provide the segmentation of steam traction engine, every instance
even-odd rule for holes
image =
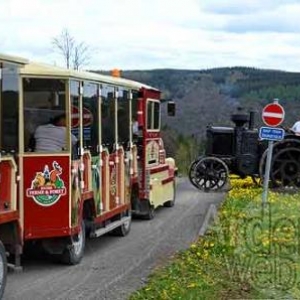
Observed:
[[[232,115],[231,120],[235,123],[235,127],[222,127],[208,126],[206,131],[207,141],[205,153],[192,162],[189,172],[189,178],[192,184],[197,188],[206,192],[215,191],[222,188],[228,181],[229,174],[235,174],[242,178],[247,176],[251,176],[254,182],[262,181],[264,176],[266,158],[267,156],[267,142],[259,140],[258,129],[254,128],[255,112],[251,111],[249,115],[240,113]],[[270,178],[271,187],[284,187],[288,186],[295,187],[300,187],[300,137],[290,132],[286,132],[284,140],[275,143],[273,147],[273,157],[271,165]]]

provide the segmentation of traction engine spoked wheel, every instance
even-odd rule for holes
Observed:
[[[200,158],[199,156],[196,160],[195,159],[192,163],[189,168],[189,174],[188,172],[189,179],[193,186],[196,186],[194,187],[198,188],[197,183],[197,174],[196,167],[198,163],[201,159],[203,159],[202,155]]]
[[[291,147],[293,148],[288,148],[280,150],[274,155],[271,172],[270,177],[272,181],[277,185],[275,186],[283,187],[287,186],[300,188],[300,148]]]
[[[197,188],[206,192],[219,190],[227,183],[229,175],[228,167],[221,159],[213,157],[205,157],[200,160],[197,164],[195,168],[195,183]]]

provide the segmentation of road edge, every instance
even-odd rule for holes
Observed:
[[[198,231],[198,236],[204,236],[208,228],[211,224],[216,222],[218,219],[218,212],[215,204],[210,204],[210,205],[206,214],[202,225],[200,228],[199,233]]]

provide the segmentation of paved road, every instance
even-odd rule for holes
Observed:
[[[206,211],[211,203],[220,203],[224,197],[224,193],[203,193],[196,190],[186,179],[179,179],[177,192],[176,205],[172,208],[162,208],[157,210],[155,218],[150,221],[134,220],[130,234],[124,238],[108,236],[101,237],[97,239],[87,241],[85,256],[80,264],[76,266],[69,266],[57,265],[44,259],[27,260],[23,262],[24,269],[23,273],[9,273],[4,299],[10,300],[14,299],[29,300],[47,300],[84,299],[88,300],[97,299],[127,299],[132,292],[143,285],[147,277],[153,268],[162,264],[175,252],[186,248],[196,238],[205,216]]]

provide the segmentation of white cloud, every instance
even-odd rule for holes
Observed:
[[[91,60],[88,68],[99,69],[109,69],[117,67],[124,69],[174,68],[199,69],[212,67],[241,65],[298,71],[300,47],[300,27],[298,20],[300,12],[300,1],[278,0],[230,0],[226,1],[208,0],[154,0],[148,1],[136,0],[7,0],[0,2],[1,18],[0,43],[2,52],[24,56],[33,60],[61,64],[62,60],[53,50],[51,43],[52,38],[60,33],[63,28],[67,28],[76,39],[89,45],[92,51]]]
[[[239,15],[244,14],[255,13],[264,11],[268,11],[290,4],[297,4],[300,2],[297,0],[263,0],[265,1],[257,0],[242,0],[244,1],[236,0],[225,1],[215,0],[202,0],[200,5],[203,10],[209,12],[217,14],[232,15]]]
[[[264,11],[258,14],[254,13],[249,14],[246,16],[242,15],[238,15],[231,18],[224,27],[224,29],[229,31],[242,33],[245,32],[257,32],[258,34],[265,31],[270,32],[274,32],[283,33],[288,32],[299,33],[300,31],[299,17],[300,11],[300,4],[289,4],[277,7],[272,10]]]

